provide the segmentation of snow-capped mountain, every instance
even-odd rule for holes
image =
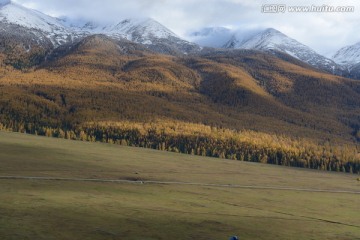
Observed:
[[[47,38],[56,47],[60,45],[68,42],[79,36],[79,33],[71,30],[63,25],[57,19],[44,14],[35,10],[29,9],[22,6],[18,4],[14,3],[9,0],[0,0],[0,22],[4,29],[4,25],[8,25],[6,27],[12,26],[15,31],[19,26],[23,29],[29,29],[31,33],[35,35],[40,39]]]
[[[153,19],[149,18],[145,18],[143,19],[126,19],[114,24],[104,25],[91,22],[85,24],[84,26],[80,27],[81,30],[89,34],[103,34],[116,39],[126,39],[144,45],[153,50],[163,53],[170,53],[178,51],[182,53],[187,53],[198,50],[200,48],[195,44],[182,39],[170,30]]]
[[[18,68],[27,68],[38,64],[44,61],[49,53],[54,49],[64,44],[73,42],[82,36],[81,32],[76,32],[64,26],[55,18],[46,15],[40,12],[27,8],[8,0],[0,0],[0,53],[4,54],[5,58],[4,62]]]
[[[325,57],[319,54],[313,50],[309,47],[289,37],[277,30],[270,28],[265,30],[258,32],[247,34],[242,33],[240,34],[234,34],[230,40],[224,45],[225,48],[236,49],[251,49],[270,52],[275,52],[277,51],[288,54],[294,57],[319,69],[325,70],[329,72],[334,73],[341,74],[342,68],[332,60]]]
[[[333,55],[333,60],[337,63],[341,65],[343,65],[347,67],[350,67],[359,63],[360,63],[360,42],[350,46],[347,46],[343,48],[336,52],[334,56]]]
[[[229,40],[232,37],[233,33],[230,29],[222,27],[208,27],[192,33],[190,33],[189,38],[192,41],[200,45],[200,46],[209,47],[220,48],[224,46]]]

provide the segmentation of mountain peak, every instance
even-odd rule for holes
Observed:
[[[347,46],[342,48],[338,51],[336,53],[333,57],[334,61],[341,65],[348,66],[356,65],[356,64],[360,63],[360,42],[357,43],[353,45],[349,46]]]
[[[275,48],[275,45],[283,44],[284,42],[293,41],[293,40],[281,32],[273,28],[269,28],[262,30],[240,31],[236,32],[231,38],[225,46],[225,48],[238,48],[249,49],[266,50]]]
[[[151,18],[134,18],[132,19],[126,19],[121,22],[117,25],[116,25],[115,29],[121,29],[126,32],[130,33],[135,31],[139,33],[143,36],[154,36],[158,38],[162,38],[177,37],[178,39],[178,36],[170,30],[155,20]]]
[[[272,28],[268,28],[266,29],[260,34],[265,35],[266,35],[270,37],[278,36],[281,37],[289,38],[288,36],[276,29]]]
[[[268,28],[263,31],[265,32],[274,33],[279,34],[283,34],[283,33],[276,29],[272,28]]]

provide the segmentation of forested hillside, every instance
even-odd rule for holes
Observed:
[[[331,75],[318,71],[290,57],[284,59],[258,52],[241,50],[225,51],[207,49],[198,54],[178,57],[157,54],[137,44],[126,41],[116,41],[101,35],[94,35],[72,45],[66,45],[54,51],[42,62],[34,67],[17,70],[6,61],[10,56],[3,52],[0,74],[0,116],[1,128],[27,133],[88,141],[97,141],[238,160],[356,173],[360,172],[359,152],[360,104],[360,82]]]

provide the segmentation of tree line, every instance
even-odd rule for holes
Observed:
[[[354,173],[360,174],[360,162],[357,148],[347,146],[333,146],[327,143],[321,145],[307,140],[292,139],[287,137],[249,131],[238,131],[207,126],[200,124],[182,123],[146,124],[127,122],[114,124],[100,123],[96,123],[77,126],[73,129],[54,128],[32,124],[26,124],[17,122],[13,122],[9,125],[0,124],[0,130],[8,130],[50,137],[54,137],[75,140],[116,144],[126,146],[140,147],[180,153],[234,160],[272,164],[286,166],[332,171]]]

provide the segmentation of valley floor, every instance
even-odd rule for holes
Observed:
[[[0,239],[6,239],[188,239],[227,239],[234,234],[244,239],[360,239],[360,183],[355,175],[331,172],[324,172],[226,160],[208,158],[106,144],[82,142],[32,136],[21,134],[0,132]]]

